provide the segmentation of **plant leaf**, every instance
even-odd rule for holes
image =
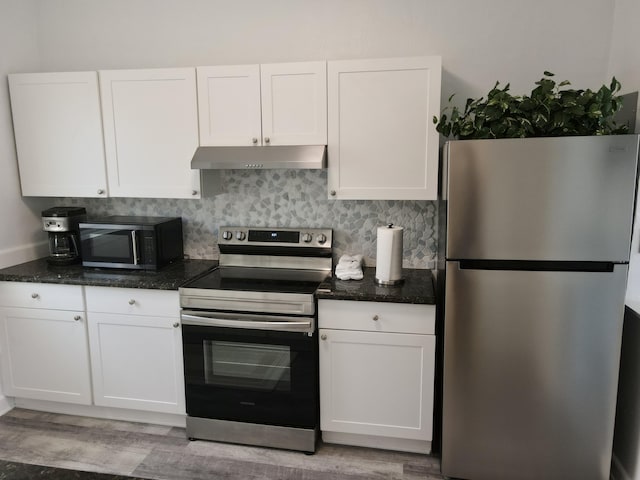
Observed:
[[[444,135],[462,139],[473,138],[494,138],[571,135],[596,135],[626,133],[629,127],[616,125],[612,117],[622,106],[621,100],[616,94],[622,87],[614,76],[609,86],[603,85],[597,91],[577,89],[562,89],[571,83],[565,80],[557,84],[551,77],[555,77],[553,73],[545,70],[543,78],[535,82],[535,86],[529,95],[517,96],[511,95],[509,83],[502,85],[498,80],[485,97],[467,99],[463,110],[451,104],[454,94],[449,97],[449,105],[442,110],[440,118],[432,117],[438,132]],[[448,117],[446,111],[451,111]]]

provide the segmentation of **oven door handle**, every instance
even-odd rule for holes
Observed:
[[[268,317],[275,320],[256,320],[255,317],[249,316],[243,317],[239,315],[211,314],[212,316],[200,313],[196,314],[189,312],[182,312],[181,317],[182,323],[185,325],[233,328],[258,329],[262,330],[283,331],[313,333],[313,319],[304,320],[296,319],[283,320],[290,317]]]

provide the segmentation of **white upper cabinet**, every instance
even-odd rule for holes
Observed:
[[[329,165],[328,177],[329,199],[397,199],[432,200],[437,198],[439,136],[432,121],[433,116],[440,114],[441,76],[441,58],[436,56],[385,59],[328,61],[328,157]]]
[[[197,67],[198,105],[200,137],[200,146],[226,146],[249,145],[261,143],[260,79],[259,65],[240,65],[236,66]]]
[[[174,68],[168,69],[123,70],[99,71],[104,127],[105,147],[110,196],[119,197],[175,198],[201,198],[199,170],[191,170],[190,163],[198,143],[198,122],[195,68]]]
[[[327,141],[327,95],[326,62],[307,62],[303,63],[261,64],[262,135],[263,143],[277,145],[325,145]]]
[[[21,186],[23,196],[55,196],[106,197],[108,193],[102,132],[102,125],[97,72],[73,72],[69,73],[48,73],[12,74],[8,76]]]
[[[296,145],[323,145],[327,143],[327,100],[326,61],[273,64],[197,67],[200,138],[200,146]]]

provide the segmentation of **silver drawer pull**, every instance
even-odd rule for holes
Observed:
[[[135,299],[131,299],[128,301],[129,305],[134,305],[136,303]]]
[[[374,321],[378,321],[379,319],[379,314],[378,316],[377,314],[372,317],[372,318]]]
[[[326,334],[322,334],[321,337],[322,340],[326,340],[327,339],[327,335]]]
[[[173,322],[173,327],[176,328],[177,328],[181,325],[180,324],[179,322],[175,322],[174,324]]]
[[[81,320],[83,318],[79,315],[75,315],[77,316],[74,316],[74,319],[76,322]]]
[[[37,293],[32,293],[31,296],[32,299],[36,299],[39,298],[39,294]]]

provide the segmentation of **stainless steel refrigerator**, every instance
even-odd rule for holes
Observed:
[[[635,135],[451,141],[444,148],[446,221],[446,278],[445,282],[442,471],[448,477],[476,480],[604,480],[609,479],[625,295],[635,197],[639,136]]]

